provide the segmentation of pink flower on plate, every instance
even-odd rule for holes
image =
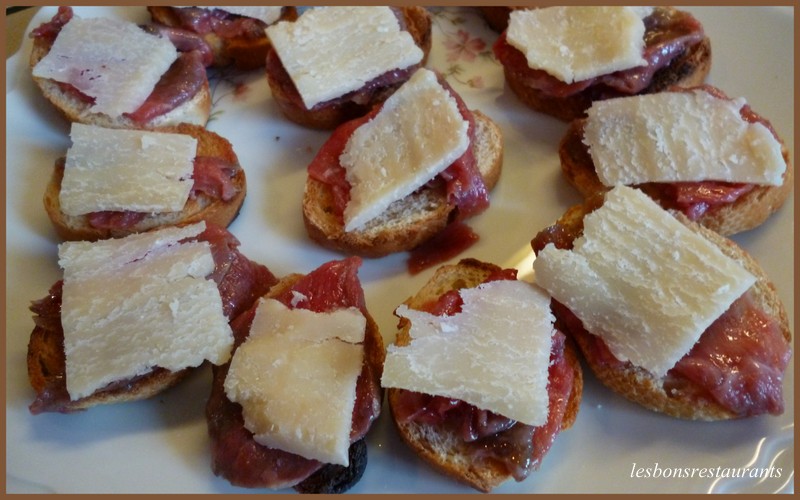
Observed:
[[[477,55],[486,48],[486,43],[481,39],[477,37],[471,39],[469,33],[463,30],[458,30],[455,35],[448,35],[443,44],[447,50],[447,55],[446,60],[449,62],[454,62],[462,59],[468,62],[474,61]]]

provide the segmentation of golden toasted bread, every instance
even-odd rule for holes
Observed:
[[[199,192],[194,196],[190,196],[182,211],[147,215],[144,219],[128,227],[93,227],[89,222],[88,215],[70,216],[61,211],[59,197],[64,170],[62,162],[57,162],[44,194],[44,207],[59,237],[68,241],[81,240],[90,241],[120,237],[161,227],[194,223],[202,220],[226,228],[237,216],[246,196],[246,181],[245,172],[238,163],[238,159],[229,142],[217,134],[197,125],[181,124],[176,126],[160,128],[153,131],[168,133],[177,133],[190,135],[198,140],[197,155],[217,158],[235,168],[231,181],[235,189],[235,195],[227,201]]]
[[[381,216],[368,222],[363,228],[355,231],[345,232],[342,220],[332,213],[333,195],[329,186],[309,177],[306,184],[303,202],[303,213],[305,225],[310,238],[325,247],[342,252],[369,257],[376,257],[412,249],[441,231],[447,224],[454,208],[448,204],[446,194],[440,187],[428,186],[421,188],[412,194],[391,204]],[[476,127],[476,139],[473,147],[478,167],[488,191],[495,186],[502,170],[503,140],[501,130],[489,117],[478,111],[473,111]]]
[[[65,91],[62,85],[54,80],[38,77],[32,78],[45,96],[67,120],[109,128],[146,128],[150,129],[188,123],[204,126],[208,120],[212,103],[210,88],[206,78],[197,93],[189,100],[181,104],[170,111],[155,117],[144,123],[138,123],[129,117],[124,115],[113,117],[106,114],[91,111],[92,104],[77,97],[73,94]],[[29,63],[31,70],[43,58],[49,53],[53,42],[43,37],[34,37]]]
[[[782,206],[790,194],[793,184],[793,170],[787,147],[781,144],[782,153],[787,166],[783,182],[780,186],[758,185],[732,202],[716,206],[708,210],[696,219],[697,223],[724,236],[730,235],[757,227]],[[566,179],[585,197],[590,197],[611,189],[600,181],[586,145],[582,142],[585,119],[577,119],[570,124],[565,135],[560,142],[559,153],[562,171]],[[657,183],[636,186],[666,208],[672,208],[660,197]]]
[[[212,391],[206,409],[209,431],[212,442],[212,469],[215,474],[225,478],[235,485],[250,487],[285,488],[292,487],[301,493],[343,493],[359,481],[367,465],[367,451],[363,435],[350,438],[356,440],[350,444],[348,466],[321,463],[279,450],[271,450],[253,441],[252,434],[244,428],[241,405],[230,401],[224,391],[224,384],[230,366],[230,362],[213,368],[214,377]],[[363,367],[360,377],[369,377],[368,387],[376,389],[365,393],[375,396],[373,401],[357,399],[356,408],[362,411],[361,419],[370,411],[374,418],[367,425],[367,429],[379,415],[383,397],[380,381],[385,355],[383,340],[377,324],[366,309],[361,308],[366,320]],[[291,274],[284,277],[271,287],[264,298],[278,298],[292,290],[296,283],[305,277],[301,274]],[[243,314],[233,322],[237,346],[247,338],[255,308]],[[247,458],[248,466],[242,467],[240,462],[226,460],[231,441],[241,441],[241,449],[236,452],[239,458]],[[296,468],[288,465],[286,470],[281,469],[281,460],[272,461],[272,451],[292,456],[289,462],[296,463]],[[275,467],[276,470],[262,471],[266,467]]]
[[[346,99],[339,99],[334,102],[316,107],[310,110],[301,103],[289,96],[289,90],[283,84],[288,77],[281,65],[274,51],[270,51],[269,57],[275,60],[267,64],[267,78],[273,98],[285,116],[291,121],[304,126],[317,129],[331,129],[348,120],[364,115],[377,104],[387,99],[404,81],[400,81],[374,92],[368,102],[357,102]],[[424,7],[414,6],[395,7],[402,12],[407,30],[411,35],[415,43],[423,52],[423,59],[419,64],[420,68],[425,65],[431,47],[432,33],[432,22],[430,14]],[[283,75],[278,76],[278,72],[282,71]]]
[[[470,449],[456,430],[411,421],[401,422],[393,418],[396,427],[402,440],[418,455],[439,471],[480,491],[488,492],[512,477],[502,464],[489,461],[476,462]],[[434,301],[447,292],[476,287],[493,274],[501,271],[501,267],[473,259],[462,259],[458,264],[441,266],[429,281],[413,296],[403,303],[412,309],[423,309],[425,305]],[[565,346],[565,357],[574,374],[574,381],[560,429],[565,430],[572,426],[577,416],[583,389],[582,372],[575,348],[568,340]],[[395,342],[399,347],[407,345],[411,342],[410,332],[411,322],[402,317]],[[399,403],[399,389],[387,388],[387,398],[393,416]]]
[[[571,321],[564,318],[572,313],[560,304],[554,308],[558,326],[577,343],[587,364],[602,383],[622,396],[651,410],[682,419],[711,421],[737,418],[741,416],[724,407],[716,401],[706,397],[700,398],[664,388],[664,379],[654,377],[652,373],[630,363],[611,364],[600,358],[594,346],[597,338],[581,328],[570,328]],[[672,212],[673,216],[691,230],[701,235],[721,250],[723,254],[737,261],[758,279],[750,291],[756,307],[778,322],[783,337],[791,344],[791,334],[786,311],[773,284],[758,263],[744,250],[732,241],[711,230],[691,221],[680,213]],[[571,248],[571,242],[582,234],[584,216],[602,205],[603,195],[595,195],[582,204],[572,207],[552,226],[539,233],[532,243],[537,252],[550,240],[558,247],[567,243]]]
[[[179,382],[195,368],[172,370],[154,366],[141,375],[115,381],[84,397],[72,399],[67,389],[64,332],[62,324],[63,279],[54,284],[44,298],[34,301],[30,308],[34,315],[35,326],[29,340],[27,354],[27,368],[29,381],[36,395],[29,409],[34,414],[45,412],[71,412],[85,409],[98,405],[141,400],[154,396]],[[216,266],[209,279],[214,279],[223,297],[223,312],[229,320],[241,311],[245,310],[277,280],[267,268],[248,259],[238,251],[239,241],[224,229],[207,225],[206,232],[200,234],[198,238],[211,244]],[[109,293],[119,293],[120,287],[109,283]]]
[[[585,112],[595,100],[619,97],[627,94],[607,88],[603,85],[593,85],[577,93],[563,97],[550,95],[538,89],[529,86],[520,78],[519,74],[504,66],[504,75],[508,86],[522,103],[535,110],[553,116],[564,121],[570,121],[585,116]],[[673,85],[689,87],[703,84],[711,68],[712,56],[710,39],[706,36],[701,42],[689,48],[682,54],[677,57],[667,66],[655,72],[650,85],[636,94],[648,94],[662,91]]]

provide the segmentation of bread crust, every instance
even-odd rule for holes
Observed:
[[[712,207],[697,219],[697,223],[724,236],[728,236],[757,227],[782,206],[791,192],[793,184],[793,169],[788,150],[781,141],[781,151],[786,164],[783,184],[779,186],[757,185],[750,191],[737,198],[734,202]],[[559,146],[559,155],[563,174],[569,183],[573,186],[586,198],[603,193],[611,189],[600,181],[588,149],[582,142],[585,119],[578,119],[571,122]],[[664,207],[668,208],[659,198],[658,193],[646,185],[636,186]]]
[[[181,123],[187,123],[203,126],[207,123],[210,113],[212,101],[209,83],[207,78],[198,92],[190,99],[167,113],[157,116],[145,123],[140,124],[125,116],[112,117],[103,113],[89,111],[92,105],[66,93],[62,89],[57,81],[34,76],[33,79],[46,99],[54,105],[61,115],[69,121],[95,125],[107,128],[145,128],[149,129],[177,125]],[[31,69],[50,52],[52,44],[41,38],[34,38],[29,63]]]
[[[196,125],[181,124],[176,126],[160,128],[153,131],[167,133],[177,133],[190,135],[198,140],[197,156],[208,156],[218,158],[236,167],[232,180],[236,193],[233,198],[227,201],[200,193],[188,200],[182,211],[157,214],[149,214],[141,221],[129,227],[121,228],[97,228],[90,225],[86,215],[70,216],[61,211],[59,196],[64,169],[56,167],[46,188],[43,201],[45,210],[56,232],[61,239],[68,241],[93,241],[101,239],[116,238],[165,226],[191,224],[202,220],[225,228],[237,217],[245,198],[247,190],[245,172],[241,167],[229,141],[214,133]]]
[[[593,354],[593,335],[578,331],[570,331],[565,328],[565,333],[575,340],[588,366],[604,385],[627,399],[653,411],[681,419],[709,421],[734,419],[740,417],[713,400],[691,398],[678,392],[668,394],[663,385],[663,379],[655,378],[650,372],[626,362],[620,369],[601,363]],[[757,281],[753,286],[755,304],[770,317],[778,321],[783,337],[791,344],[791,334],[787,314],[773,283],[752,256],[732,241],[711,230],[691,221],[680,213],[671,212],[673,216],[691,230],[701,235],[721,250],[723,254],[735,260],[756,277]],[[581,234],[585,215],[601,205],[602,195],[596,195],[583,204],[571,208],[559,219],[558,224],[568,227],[571,234]],[[560,318],[560,324],[566,323]]]
[[[504,75],[508,86],[525,106],[567,122],[585,116],[585,112],[595,100],[627,95],[620,92],[613,92],[595,84],[582,91],[567,97],[553,97],[537,89],[528,86],[514,73],[504,66]],[[691,47],[665,67],[655,73],[649,86],[636,94],[646,94],[660,92],[673,85],[689,87],[703,84],[710,70],[712,59],[710,39],[706,37],[699,43]]]
[[[135,401],[149,398],[173,386],[204,364],[214,364],[205,360],[199,366],[175,370],[154,366],[141,375],[116,380],[85,397],[73,401],[67,391],[66,378],[66,355],[64,345],[64,333],[61,318],[63,298],[63,281],[58,281],[50,289],[46,297],[33,303],[31,310],[34,314],[35,325],[29,340],[26,359],[29,382],[37,395],[30,407],[31,413],[52,412],[64,413],[87,409],[96,405]],[[277,280],[267,268],[248,259],[234,248],[239,242],[230,234],[215,237],[216,231],[224,231],[218,228],[211,233],[212,239],[208,240],[212,245],[215,271],[223,273],[222,282],[215,285],[223,296],[223,312],[228,323],[234,318],[228,316],[247,309],[259,295]],[[224,260],[219,260],[218,250],[223,252]],[[231,285],[236,282],[238,290],[232,290]],[[233,263],[235,272],[231,273],[229,266]]]
[[[253,70],[264,66],[267,54],[271,45],[266,35],[256,38],[240,35],[241,36],[223,38],[211,32],[201,35],[211,48],[214,56],[213,66],[217,67],[232,66],[239,70],[246,71]],[[181,28],[181,23],[175,12],[175,7],[161,6],[147,6],[148,11],[154,21],[167,26]],[[275,22],[284,21],[295,21],[298,16],[296,7],[288,6],[283,8],[280,18]]]
[[[279,80],[273,72],[267,71],[267,78],[273,98],[286,118],[293,122],[306,127],[317,129],[332,129],[346,121],[366,114],[372,107],[388,98],[403,82],[398,82],[374,94],[371,100],[365,103],[358,103],[351,101],[344,101],[311,110],[290,98]],[[407,29],[416,44],[423,52],[423,58],[418,65],[424,66],[430,52],[432,40],[432,19],[426,8],[418,6],[394,7],[401,10]]]
[[[309,237],[322,246],[340,252],[368,257],[380,257],[393,253],[412,249],[441,231],[448,223],[454,208],[448,205],[446,194],[441,186],[426,186],[403,199],[395,202],[379,217],[367,223],[365,227],[356,231],[345,232],[342,222],[332,213],[333,194],[329,186],[308,177],[306,184],[303,202],[303,218]],[[473,111],[476,127],[476,139],[472,146],[487,189],[491,190],[497,184],[502,169],[503,139],[499,127],[489,117],[478,111]]]
[[[387,388],[387,397],[394,424],[401,438],[414,452],[440,472],[483,492],[487,493],[511,477],[502,466],[489,462],[476,463],[456,432],[435,426],[411,422],[401,423],[394,417],[399,395],[398,389]],[[426,304],[436,299],[448,291],[476,287],[492,274],[502,270],[498,266],[467,257],[455,265],[448,265],[440,267],[429,281],[413,296],[403,303],[410,308],[419,310]],[[565,414],[562,422],[561,431],[571,427],[577,416],[583,389],[582,369],[574,346],[568,338],[565,347],[565,357],[574,374],[574,382]],[[400,318],[395,344],[399,346],[407,345],[411,342],[410,331],[411,323],[407,318]]]

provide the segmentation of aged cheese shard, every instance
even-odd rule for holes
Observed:
[[[110,383],[142,375],[158,366],[174,371],[200,365],[205,359],[219,365],[229,359],[233,338],[215,282],[205,278],[215,267],[208,242],[181,241],[196,236],[206,227],[204,222],[183,228],[171,228],[98,242],[67,242],[59,246],[59,264],[64,270],[61,319],[64,332],[67,390],[72,401],[87,396]]]
[[[556,249],[551,243],[540,252],[534,262],[535,280],[557,300],[566,306],[581,320],[588,331],[601,337],[614,355],[622,361],[630,361],[660,378],[689,351],[708,327],[755,282],[755,277],[734,260],[726,256],[713,244],[675,219],[639,190],[618,185],[608,193],[602,207],[584,217],[584,234],[575,241],[573,250]]]
[[[156,84],[178,57],[177,49],[168,39],[147,33],[131,22],[107,18],[82,18],[75,16],[63,27],[47,55],[39,61],[33,69],[33,76],[50,79],[69,84],[96,100],[89,110],[115,117],[137,110],[152,92]]]
[[[366,318],[357,308],[350,308],[321,313],[300,309],[290,309],[274,299],[261,299],[247,339],[235,351],[225,382],[225,390],[228,398],[242,406],[245,425],[258,443],[322,462],[347,466],[353,410],[356,398],[356,382],[362,370]]]
[[[452,316],[436,316],[429,313],[410,309],[403,305],[396,310],[396,314],[411,321],[411,343],[404,347],[393,345],[388,346],[381,386],[398,388],[461,400],[478,407],[533,426],[543,425],[547,420],[549,402],[547,388],[554,319],[550,310],[550,297],[540,288],[521,281],[499,280],[460,291],[463,302],[462,311]]]
[[[296,87],[307,109],[311,109],[317,104],[330,100],[359,89],[368,82],[390,71],[407,68],[420,62],[424,55],[408,32],[400,29],[399,21],[389,7],[364,6],[359,7],[317,7],[304,12],[295,22],[280,22],[268,27],[267,34],[283,65]]]
[[[716,97],[701,89],[686,92],[670,92],[613,99],[594,103],[588,111],[583,141],[588,147],[600,180],[606,185],[624,184],[629,185],[650,182],[719,181],[773,185],[782,185],[786,164],[781,151],[781,145],[768,128],[761,123],[751,123],[743,119],[740,112],[745,103],[744,99],[727,100]]]
[[[463,154],[469,146],[468,123],[462,116],[454,97],[438,83],[435,73],[426,69],[420,69],[386,101],[381,110],[373,119],[356,129],[347,143],[340,159],[350,186],[350,199],[344,211],[345,231],[357,230],[387,209],[391,203],[412,193],[445,169]]]
[[[74,123],[71,131],[72,147],[68,150],[59,197],[61,209],[65,214],[74,216],[101,211],[128,211],[150,213],[177,212],[183,209],[193,185],[192,177],[198,141],[194,137],[182,134],[151,132],[139,130],[110,129]]]
[[[508,43],[525,54],[529,68],[543,70],[567,84],[647,64],[643,56],[645,27],[642,19],[649,14],[651,9],[624,7],[573,6],[569,7],[553,7],[512,11],[506,35]]]

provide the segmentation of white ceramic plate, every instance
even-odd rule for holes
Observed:
[[[40,202],[55,159],[68,149],[68,126],[32,86],[26,62],[32,44],[26,39],[19,54],[7,60],[7,258],[6,305],[7,445],[7,492],[221,493],[251,491],[233,487],[211,473],[204,409],[211,373],[203,369],[181,385],[149,401],[94,408],[81,414],[31,416],[26,408],[34,395],[27,381],[25,363],[27,341],[33,325],[28,307],[31,300],[43,297],[59,276],[55,236]],[[793,491],[794,407],[792,368],[786,373],[786,411],[783,415],[714,424],[679,421],[643,410],[608,392],[587,373],[582,407],[574,428],[560,435],[538,471],[522,483],[506,483],[496,492],[622,492]],[[523,107],[504,86],[501,67],[487,55],[495,38],[472,9],[449,8],[435,11],[434,40],[429,66],[443,72],[469,105],[486,112],[503,128],[506,144],[504,171],[489,210],[470,222],[482,239],[464,255],[529,272],[531,263],[530,238],[580,199],[561,177],[556,148],[566,125]],[[306,167],[328,134],[288,124],[273,102],[261,70],[242,75],[227,75],[215,89],[215,115],[208,128],[231,140],[246,171],[249,189],[243,210],[230,229],[242,242],[241,250],[252,259],[267,264],[276,275],[309,271],[339,255],[318,248],[306,238],[300,210]],[[757,111],[770,119],[793,153],[793,9],[760,7],[756,8],[692,8],[712,39],[714,58],[710,81],[732,96],[745,96]],[[427,493],[472,491],[430,470],[404,447],[384,414],[368,437],[370,465],[352,492]],[[759,228],[734,239],[759,260],[776,284],[793,323],[793,200]],[[360,272],[369,306],[388,343],[394,336],[393,309],[431,276],[432,269],[412,277],[405,272],[405,254],[365,262]],[[148,19],[144,7],[75,8],[82,17],[116,16],[142,22]],[[635,467],[656,470],[669,468],[694,469],[694,477],[646,479],[631,477]],[[719,478],[740,467],[774,467],[771,478]],[[32,22],[32,27],[51,17],[56,9],[44,8]]]

